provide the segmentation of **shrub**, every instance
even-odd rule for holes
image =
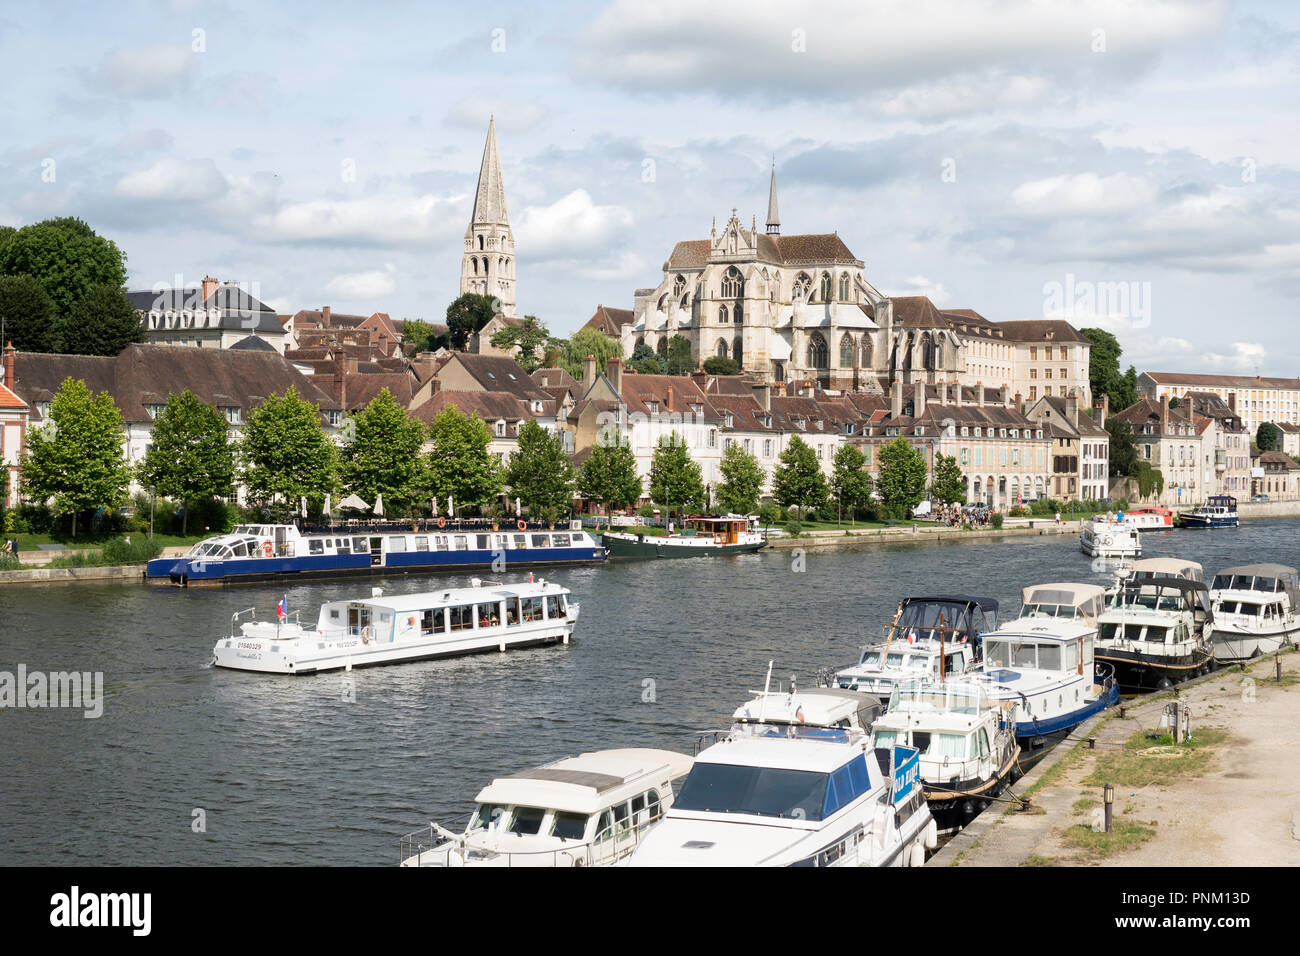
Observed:
[[[1002,513],[995,513],[990,516],[990,523],[994,529],[1002,529],[1004,520]]]
[[[138,536],[129,541],[125,538],[115,538],[105,543],[102,549],[103,562],[111,565],[141,563],[158,556],[162,550],[161,544],[155,539]]]
[[[767,500],[762,502],[758,510],[761,522],[765,526],[772,526],[781,519],[781,510],[773,501]]]
[[[796,537],[800,535],[802,530],[801,523],[797,520],[790,520],[785,526],[786,533],[792,537]]]
[[[23,566],[20,560],[7,552],[0,552],[0,571],[14,570],[21,569]]]

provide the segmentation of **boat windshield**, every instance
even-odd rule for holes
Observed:
[[[1061,645],[1034,642],[1012,638],[994,641],[986,639],[985,654],[986,669],[1007,668],[1050,670],[1059,670],[1061,665]]]
[[[888,713],[908,713],[913,715],[931,713],[949,713],[975,715],[988,710],[990,706],[985,692],[976,685],[964,683],[907,682],[900,685],[891,699]]]
[[[1217,590],[1253,590],[1265,592],[1279,592],[1283,590],[1283,585],[1279,578],[1236,574],[1234,575],[1220,574],[1214,577],[1212,587]]]
[[[697,762],[689,773],[674,804],[676,810],[745,814],[817,821],[822,820],[829,774],[818,772]]]
[[[467,831],[479,830],[497,826],[508,807],[503,805],[491,804],[480,804],[474,814],[468,826]]]
[[[1019,616],[1023,618],[1059,618],[1073,619],[1079,617],[1079,610],[1076,606],[1055,604],[1028,604],[1023,606]]]

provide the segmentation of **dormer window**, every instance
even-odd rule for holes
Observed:
[[[495,431],[497,437],[504,437],[506,433],[506,424],[504,420],[500,420],[495,423]]]
[[[228,424],[233,425],[237,425],[242,423],[242,410],[240,406],[223,406],[222,411]]]
[[[340,410],[327,410],[326,414],[328,424],[332,427],[338,427],[342,424],[343,416],[343,412]]]
[[[769,415],[763,415],[762,418],[762,422],[764,426],[769,428],[772,427],[772,417]]]
[[[156,419],[159,413],[166,406],[162,404],[147,404],[146,407],[147,412],[151,420]]]
[[[647,407],[652,414],[657,414],[659,411],[659,405],[657,401],[647,401],[646,403]]]
[[[542,413],[542,402],[539,400],[532,400],[531,405],[531,411],[534,413]]]
[[[727,413],[725,417],[724,423],[726,427],[730,428],[734,426],[734,417],[732,413]]]

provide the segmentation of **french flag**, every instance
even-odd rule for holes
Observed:
[[[276,612],[278,620],[283,621],[287,616],[287,598],[282,597],[277,605]]]

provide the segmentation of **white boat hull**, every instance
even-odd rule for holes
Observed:
[[[1300,629],[1293,625],[1287,628],[1281,628],[1271,631],[1240,631],[1222,628],[1216,622],[1213,632],[1214,655],[1217,660],[1225,662],[1247,660],[1260,656],[1274,653],[1289,644],[1294,644]]]

